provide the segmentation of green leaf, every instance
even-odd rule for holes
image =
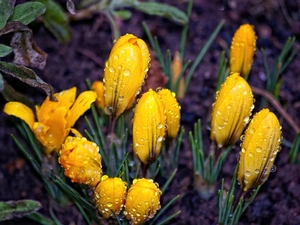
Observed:
[[[0,202],[0,221],[11,219],[15,217],[23,217],[23,216],[31,214],[38,210],[42,207],[40,203],[36,201],[32,200],[22,200],[18,201],[14,201]]]
[[[136,9],[141,11],[150,15],[153,15],[162,16],[172,20],[180,24],[185,24],[188,22],[188,18],[186,14],[184,12],[173,6],[156,2],[139,2],[133,5]]]
[[[123,20],[126,20],[131,18],[132,14],[129,10],[121,10],[117,11],[113,11],[113,15],[117,16],[118,17]]]
[[[40,78],[30,69],[23,66],[19,66],[12,63],[9,63],[0,61],[0,71],[1,71],[14,77],[34,87],[38,87],[43,89],[46,92],[50,99],[55,101],[56,99],[54,95],[54,91],[51,85],[50,85],[46,83]]]
[[[42,3],[47,7],[46,11],[43,15],[43,21],[46,28],[50,30],[55,37],[62,43],[67,43],[71,38],[71,30],[68,23],[67,17],[61,6],[55,2],[51,0],[37,0]]]
[[[11,21],[18,21],[26,25],[27,25],[41,15],[46,11],[46,6],[39,2],[25,2],[27,3],[20,4],[16,6],[12,15],[9,19]]]
[[[1,0],[0,3],[0,29],[1,29],[6,25],[8,18],[12,15],[13,11],[13,7],[11,5],[9,0]]]
[[[3,57],[11,53],[13,50],[11,47],[1,44],[0,45],[0,57]]]

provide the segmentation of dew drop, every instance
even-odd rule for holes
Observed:
[[[248,177],[252,174],[251,173],[250,171],[246,171],[244,175],[247,177]]]
[[[108,107],[104,107],[106,108],[104,109],[106,114],[108,115],[112,115],[113,109],[113,107],[111,106],[106,106]]]
[[[105,205],[110,208],[111,207],[114,205],[110,202]]]
[[[161,136],[160,135],[157,139],[157,142],[162,142],[163,141],[163,137]]]
[[[123,75],[126,76],[130,76],[131,74],[130,70],[127,69],[123,71]]]
[[[115,73],[115,71],[114,67],[109,67],[109,72],[114,73]]]
[[[249,157],[253,157],[253,153],[251,151],[249,154]]]
[[[257,147],[256,148],[256,152],[260,153],[262,150],[263,149],[259,146]]]
[[[163,128],[163,124],[159,123],[157,126],[158,129],[162,129]]]
[[[243,153],[245,153],[245,148],[242,148],[241,151]]]
[[[245,135],[241,135],[240,138],[241,141],[244,141]]]
[[[272,173],[276,171],[276,169],[277,169],[275,165],[272,165],[271,170],[270,168],[270,172],[272,172]]]
[[[256,131],[255,130],[254,128],[250,128],[250,131],[249,129],[250,134],[252,134]]]
[[[255,173],[258,174],[259,174],[259,169],[255,169]]]
[[[119,55],[115,55],[112,57],[116,60],[120,59],[119,58]]]

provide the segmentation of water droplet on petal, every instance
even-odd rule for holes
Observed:
[[[123,71],[123,75],[126,76],[130,76],[131,73],[130,70],[127,69]]]

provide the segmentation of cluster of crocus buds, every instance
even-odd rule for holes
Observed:
[[[215,142],[218,148],[226,147],[232,145],[237,142],[245,127],[250,119],[251,113],[254,107],[254,100],[252,92],[250,87],[246,80],[237,73],[233,73],[228,76],[224,83],[222,85],[220,91],[216,93],[216,100],[213,106],[211,125],[211,138],[213,142]]]
[[[104,84],[105,113],[114,118],[118,118],[124,111],[132,106],[136,97],[139,93],[149,67],[150,55],[147,45],[144,41],[131,34],[127,34],[120,37],[116,42],[111,50],[109,57],[105,65],[103,82]]]
[[[160,200],[161,192],[159,188],[157,183],[155,183],[150,179],[140,178],[142,179],[135,179],[132,184],[128,192],[126,201],[124,214],[127,219],[132,222],[130,224],[137,225],[142,224],[149,219],[153,218],[157,211],[161,208],[160,204]]]
[[[71,88],[55,94],[57,101],[51,101],[48,96],[41,106],[36,106],[37,121],[35,121],[33,111],[28,107],[22,103],[18,102],[8,102],[4,108],[4,113],[15,116],[23,120],[31,129],[35,136],[43,146],[46,154],[49,154],[54,151],[59,151],[62,144],[71,130],[76,134],[80,135],[78,131],[72,128],[80,116],[90,108],[91,104],[95,101],[97,96],[95,92],[89,91],[82,92],[76,100],[76,87]]]
[[[241,185],[241,188],[245,191],[255,189],[266,181],[270,173],[275,167],[273,164],[276,157],[281,148],[280,145],[282,139],[281,132],[281,127],[279,122],[275,114],[269,111],[269,109],[263,109],[255,114],[244,134],[242,137],[243,142],[242,142],[240,154],[238,175],[238,179]]]
[[[133,149],[135,154],[144,164],[148,164],[152,162],[157,158],[160,153],[161,147],[164,140],[167,131],[167,136],[174,139],[177,135],[179,130],[180,118],[180,107],[175,97],[175,94],[170,91],[171,90],[158,88],[157,92],[151,89],[142,95],[137,104],[134,115],[133,122]]]
[[[241,76],[245,77],[246,78],[250,72],[253,61],[253,58],[256,47],[256,37],[255,32],[252,26],[248,24],[243,24],[238,28],[233,37],[230,49],[230,72],[237,72],[241,74]]]

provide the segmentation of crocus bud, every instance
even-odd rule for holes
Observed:
[[[161,98],[165,111],[166,116],[167,134],[168,138],[174,138],[177,136],[180,126],[180,108],[181,108],[177,101],[175,95],[176,97],[175,93],[167,89],[158,89],[158,94]]]
[[[182,99],[184,96],[184,79],[183,77],[179,78],[180,75],[182,71],[182,60],[178,51],[176,51],[171,65],[172,75],[172,90],[175,90],[177,91],[177,95],[179,99]],[[176,85],[178,81],[178,89],[176,90]],[[180,81],[177,80],[180,79]]]
[[[159,188],[157,183],[155,183],[150,179],[140,178],[142,179],[134,179],[132,184],[128,192],[125,205],[125,209],[124,214],[127,219],[134,225],[138,225],[144,223],[149,219],[153,218],[157,211],[161,208],[160,204],[160,200],[161,192]]]
[[[211,137],[212,141],[216,143],[219,148],[229,146],[233,144],[238,140],[250,118],[252,109],[254,108],[254,100],[252,92],[250,87],[246,80],[237,73],[234,73],[227,77],[220,90],[216,95],[216,100],[213,106],[211,126]]]
[[[125,201],[127,186],[126,182],[122,181],[122,179],[118,177],[110,178],[106,175],[102,176],[101,181],[97,186],[94,191],[94,197],[97,209],[98,209],[101,214],[104,218],[108,218],[113,216],[113,212],[118,215],[121,211],[124,205]]]
[[[252,26],[248,24],[242,24],[235,33],[232,39],[232,41],[230,49],[230,72],[239,72],[243,77],[247,77],[251,69],[251,68],[253,61],[254,54],[256,47],[256,37],[255,32]]]
[[[282,139],[281,134],[281,127],[279,122],[276,116],[271,112],[267,109],[263,109],[255,114],[248,127],[246,131],[244,136],[242,136],[243,142],[241,146],[238,175],[238,179],[240,183],[243,190],[246,191],[257,188],[258,186],[263,184],[267,179],[271,171],[275,169],[275,167],[273,164],[277,154],[281,150],[280,144]]]
[[[104,91],[104,87],[103,82],[99,81],[94,81],[96,82],[93,82],[92,86],[92,90],[97,94],[96,105],[99,108],[104,108],[105,106]]]
[[[148,70],[150,59],[150,55],[146,43],[142,40],[131,34],[127,34],[118,38],[111,51],[108,60],[105,65],[103,82],[104,84],[105,112],[115,118],[119,117],[125,110],[129,104],[132,104],[137,94],[139,93],[146,74]]]
[[[160,152],[162,144],[165,134],[166,120],[165,111],[159,95],[150,88],[149,91],[143,94],[139,100],[136,107],[133,120],[133,149],[136,156],[145,164],[153,162],[158,156]]]
[[[60,151],[60,155],[58,161],[64,169],[64,174],[71,179],[72,182],[89,185],[89,186],[94,187],[99,183],[102,175],[102,161],[101,163],[102,158],[99,152],[99,147],[93,142],[88,141],[86,138],[80,137],[73,137],[69,136],[64,143]]]

